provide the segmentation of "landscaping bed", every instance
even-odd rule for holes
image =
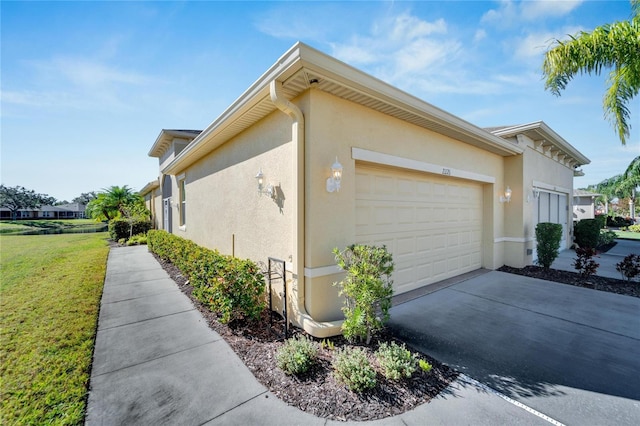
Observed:
[[[628,281],[598,276],[593,275],[587,278],[582,277],[579,273],[568,271],[552,269],[546,270],[539,266],[534,266],[530,265],[523,268],[515,268],[507,266],[502,266],[498,271],[506,272],[570,285],[636,297],[640,297],[640,283],[636,281]]]
[[[341,421],[358,421],[373,420],[398,415],[429,401],[443,391],[459,375],[453,370],[423,354],[418,354],[420,358],[428,361],[433,367],[428,373],[418,369],[411,378],[396,381],[388,380],[378,371],[377,385],[374,389],[360,393],[353,392],[333,377],[331,362],[334,352],[346,346],[354,346],[341,337],[326,339],[334,345],[331,349],[325,345],[319,350],[318,361],[310,371],[300,376],[288,376],[276,365],[276,353],[284,343],[282,336],[284,321],[280,318],[271,325],[268,313],[264,313],[259,321],[251,322],[233,321],[226,326],[218,321],[217,315],[192,296],[193,289],[178,268],[154,255],[158,261],[185,294],[190,297],[193,303],[202,314],[211,328],[223,337],[259,381],[274,394],[288,404],[319,417]],[[371,363],[375,365],[373,353],[381,343],[395,341],[392,335],[383,333],[367,347],[363,346]],[[301,330],[293,329],[289,334],[301,334]]]

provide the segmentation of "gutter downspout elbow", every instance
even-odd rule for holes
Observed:
[[[293,163],[295,192],[297,201],[293,227],[293,249],[295,262],[293,268],[297,283],[294,311],[296,324],[315,337],[322,338],[340,334],[342,321],[332,322],[316,322],[307,311],[305,304],[305,277],[304,273],[305,257],[305,123],[304,115],[300,109],[282,95],[282,82],[274,80],[270,81],[270,96],[272,101],[277,108],[292,118]]]

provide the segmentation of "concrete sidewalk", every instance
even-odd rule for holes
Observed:
[[[222,338],[210,329],[200,314],[144,246],[112,249],[109,255],[96,339],[86,420],[86,425],[216,425],[356,425],[362,422],[337,422],[315,417],[283,403],[259,383]],[[454,383],[436,399],[402,415],[368,423],[374,425],[422,425],[426,423],[437,425],[475,424],[480,425],[511,424],[548,424],[544,420],[501,398],[489,390],[463,377]]]
[[[623,258],[629,254],[640,254],[640,240],[629,240],[617,239],[615,246],[605,253],[597,255],[594,259],[599,265],[596,275],[609,278],[622,279],[621,273],[616,270],[616,264],[623,260]],[[573,265],[576,258],[575,250],[567,249],[560,252],[558,257],[551,266],[554,269],[577,272]]]

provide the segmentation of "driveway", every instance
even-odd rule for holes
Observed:
[[[560,422],[570,425],[623,425],[640,424],[640,299],[529,278],[495,271],[491,271],[392,308],[390,327],[411,346],[445,363],[497,391]]]

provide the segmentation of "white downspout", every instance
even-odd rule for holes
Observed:
[[[293,220],[293,271],[296,276],[297,288],[293,290],[296,294],[295,302],[293,307],[295,322],[307,332],[319,338],[340,334],[342,321],[332,322],[317,322],[308,313],[305,306],[305,276],[304,272],[305,258],[305,141],[305,126],[304,115],[298,107],[282,96],[282,83],[274,80],[270,82],[270,93],[271,99],[275,106],[292,118],[293,166],[295,172],[294,185],[294,191],[297,200],[296,211]]]

